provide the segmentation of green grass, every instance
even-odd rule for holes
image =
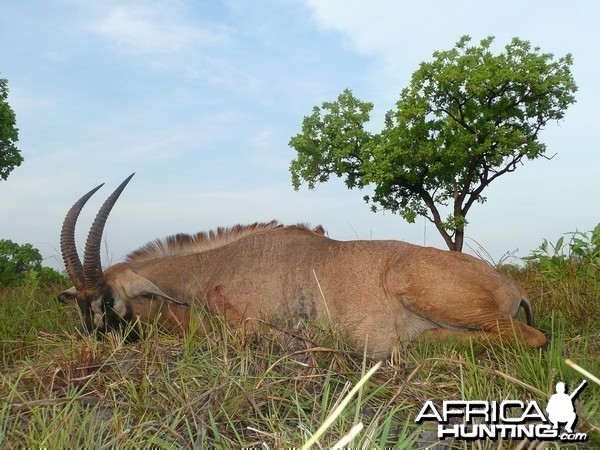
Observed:
[[[204,338],[181,339],[154,331],[134,345],[125,345],[114,335],[101,342],[77,332],[78,316],[74,309],[60,305],[54,298],[59,290],[29,286],[0,290],[0,448],[92,448],[96,449],[183,448],[301,448],[346,398],[348,404],[312,448],[331,448],[359,422],[363,427],[349,444],[354,448],[423,448],[436,442],[431,425],[417,426],[413,420],[426,400],[536,400],[543,406],[558,380],[573,388],[583,377],[563,363],[567,357],[598,376],[600,372],[600,305],[597,279],[565,276],[551,281],[538,271],[523,270],[513,273],[531,294],[538,325],[551,339],[547,349],[535,350],[494,341],[465,344],[420,341],[400,351],[383,364],[350,399],[346,397],[376,362],[351,355],[343,338],[331,327],[300,323],[289,334],[266,326],[250,338],[234,333],[215,320],[214,331]],[[580,397],[578,431],[587,432],[591,439],[579,448],[600,446],[600,387],[590,382]],[[445,442],[455,448],[501,448],[517,446],[519,442]],[[526,443],[520,448],[553,447],[554,443]]]

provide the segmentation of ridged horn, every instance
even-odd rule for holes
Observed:
[[[85,248],[83,270],[83,277],[85,289],[93,291],[98,290],[105,284],[105,280],[102,270],[100,252],[102,235],[107,218],[114,205],[122,192],[135,173],[126,178],[121,184],[108,198],[101,207],[90,229],[87,239]]]
[[[64,220],[61,231],[60,242],[61,252],[67,273],[74,286],[79,291],[84,289],[84,282],[83,267],[78,255],[75,240],[75,228],[77,220],[83,207],[92,195],[103,186],[103,183],[90,191],[76,202],[69,210]]]

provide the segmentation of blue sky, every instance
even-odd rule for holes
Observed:
[[[295,155],[287,144],[313,106],[333,99],[347,87],[360,99],[376,103],[371,129],[379,132],[385,112],[392,107],[420,62],[429,59],[435,50],[452,48],[461,35],[470,34],[476,41],[493,34],[499,49],[516,36],[559,56],[574,54],[573,74],[580,89],[563,122],[549,125],[540,136],[555,159],[530,161],[513,173],[499,178],[485,193],[489,201],[468,213],[467,244],[483,246],[496,261],[507,251],[524,256],[545,238],[556,240],[563,232],[592,229],[600,219],[598,200],[600,192],[600,155],[595,134],[600,101],[598,43],[600,39],[600,5],[587,1],[538,1],[524,2],[349,0],[212,1],[6,0],[0,8],[0,77],[9,79],[9,102],[16,114],[24,163],[0,184],[0,238],[32,243],[42,251],[48,265],[60,268],[59,231],[65,213],[74,201],[97,184],[108,183],[89,203],[79,222],[78,239],[82,247],[90,224],[101,202],[129,173],[137,173],[113,211],[106,229],[105,260],[112,262],[151,239],[179,232],[194,232],[223,226],[275,219],[288,223],[322,224],[334,239],[395,239],[445,248],[435,228],[421,219],[411,225],[391,213],[371,213],[360,191],[348,191],[338,179],[313,190],[292,190],[288,168]]]

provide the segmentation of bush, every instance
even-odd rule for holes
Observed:
[[[0,240],[0,286],[17,286],[31,281],[30,278],[35,277],[37,283],[45,285],[52,284],[65,284],[69,281],[66,277],[54,269],[42,266],[43,259],[41,254],[38,249],[29,244],[20,245],[10,240]]]
[[[577,231],[566,233],[553,244],[545,239],[539,247],[531,252],[530,256],[523,258],[527,263],[528,267],[536,269],[550,281],[559,281],[570,275],[583,279],[600,280],[600,222],[594,229],[588,232],[581,232]]]

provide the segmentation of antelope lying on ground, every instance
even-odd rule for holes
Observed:
[[[486,334],[498,334],[506,340],[520,339],[531,347],[543,347],[547,342],[546,336],[532,326],[531,308],[525,292],[518,284],[486,263],[468,255],[417,246],[398,241],[338,241],[327,238],[322,227],[283,226],[275,222],[242,226],[194,235],[178,235],[149,243],[129,255],[125,261],[102,270],[100,256],[101,236],[110,211],[133,174],[115,190],[102,206],[88,235],[83,264],[78,256],[75,244],[75,223],[86,201],[102,186],[95,188],[75,203],[66,216],[61,233],[61,249],[67,272],[74,286],[60,294],[59,299],[64,302],[76,299],[88,329],[102,331],[122,328],[126,323],[138,320],[142,323],[157,321],[169,329],[188,330],[191,304],[196,303],[201,315],[221,315],[228,324],[248,326],[252,318],[294,317],[299,316],[311,319],[331,320],[349,335],[360,351],[366,343],[370,355],[384,357],[396,346],[424,334],[435,336],[480,337]],[[528,324],[515,320],[521,307],[525,308]]]

